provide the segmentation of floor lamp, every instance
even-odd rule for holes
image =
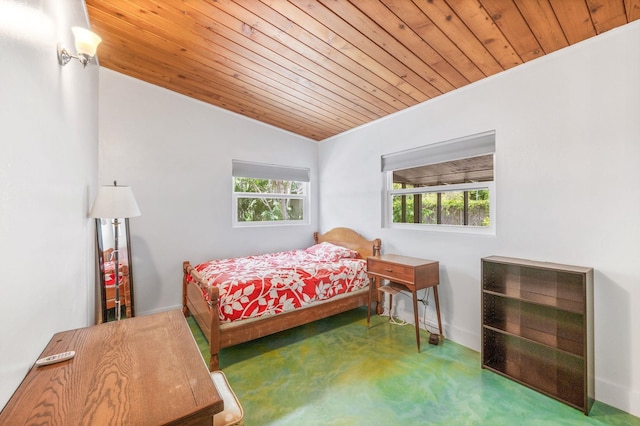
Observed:
[[[115,267],[114,271],[115,279],[115,295],[116,321],[121,319],[119,269],[119,231],[120,219],[135,217],[141,214],[133,194],[129,186],[118,186],[115,180],[113,186],[102,186],[98,188],[98,192],[94,204],[90,213],[90,217],[98,219],[111,219],[114,232],[114,251]]]

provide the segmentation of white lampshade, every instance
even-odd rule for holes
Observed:
[[[102,39],[96,34],[86,29],[79,27],[72,27],[72,31],[74,35],[75,41],[76,50],[78,55],[86,55],[92,58],[95,54],[98,46],[101,43]]]
[[[90,217],[95,218],[126,218],[140,216],[141,214],[132,191],[129,186],[114,186],[99,186],[97,195],[90,213]]]

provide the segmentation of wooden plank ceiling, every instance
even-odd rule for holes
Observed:
[[[98,53],[100,65],[119,72],[315,140],[321,140],[401,110],[602,33],[640,18],[640,0],[258,0],[86,0],[92,28],[104,39]]]

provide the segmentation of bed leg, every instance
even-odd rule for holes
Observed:
[[[219,370],[219,358],[218,354],[211,354],[211,356],[209,364],[209,369],[211,372]]]
[[[220,340],[220,320],[218,315],[219,309],[219,287],[211,286],[208,287],[209,295],[209,299],[211,303],[209,313],[210,317],[209,330],[209,352],[211,356],[209,366],[211,372],[219,369],[219,357],[218,355],[221,349]]]

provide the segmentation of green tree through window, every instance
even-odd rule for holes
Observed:
[[[233,159],[232,164],[232,226],[265,226],[285,224],[309,224],[309,199],[310,169],[305,168],[263,163],[258,163]]]
[[[304,219],[304,194],[305,183],[303,182],[269,179],[263,179],[239,177],[234,177],[234,191],[237,201],[237,222],[287,221],[291,220],[299,221]]]

